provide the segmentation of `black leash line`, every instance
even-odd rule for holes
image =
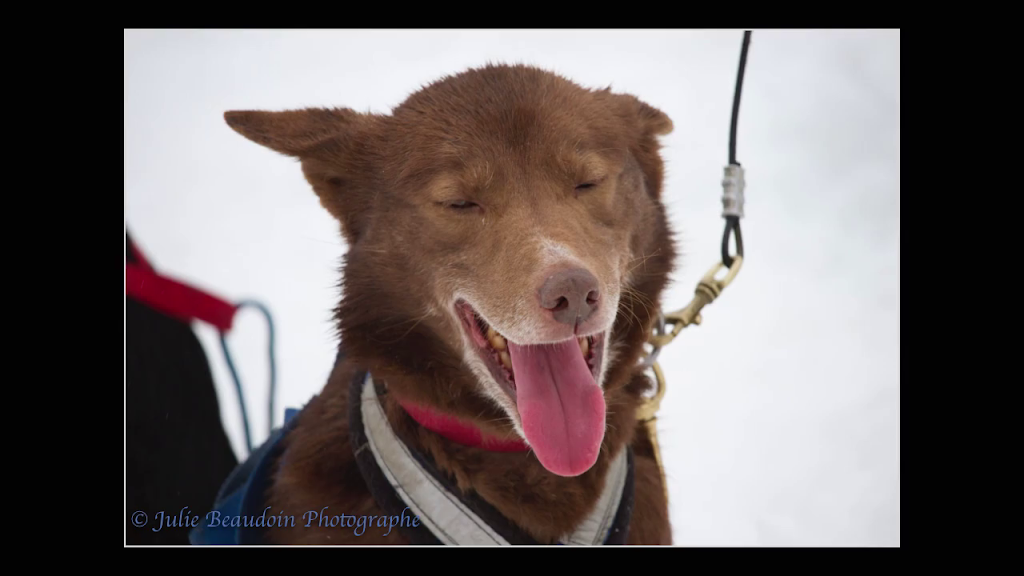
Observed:
[[[731,267],[734,260],[729,251],[729,245],[730,235],[735,238],[736,252],[742,259],[744,252],[740,221],[743,215],[743,174],[741,165],[736,158],[736,147],[738,116],[751,31],[745,31],[743,38],[732,109],[729,145],[729,166],[726,173],[726,193],[723,199],[724,208],[723,213],[726,223],[721,247],[723,264],[727,267]]]

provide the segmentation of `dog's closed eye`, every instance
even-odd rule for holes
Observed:
[[[467,211],[480,207],[476,204],[465,200],[452,200],[450,201],[439,202],[439,204],[446,208],[457,211]]]
[[[603,176],[598,178],[588,179],[579,184],[575,185],[575,190],[576,194],[597,188],[605,179]]]

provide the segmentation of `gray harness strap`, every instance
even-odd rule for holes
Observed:
[[[427,469],[393,431],[386,417],[371,376],[367,373],[360,390],[360,413],[366,441],[356,452],[369,449],[377,466],[396,494],[419,519],[420,523],[431,532],[441,544],[480,546],[511,545],[509,540],[465,504],[463,500]],[[614,521],[623,515],[620,510],[629,475],[630,460],[627,448],[620,451],[610,466],[604,489],[594,508],[573,532],[560,540],[563,545],[600,545],[608,539]],[[629,509],[625,513],[627,525]],[[628,486],[631,497],[632,486]]]

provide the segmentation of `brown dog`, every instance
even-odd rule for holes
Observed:
[[[444,518],[385,528],[373,521],[407,508],[417,488],[400,485],[378,442],[363,437],[362,402],[378,402],[401,448],[434,474],[427,484],[444,484],[472,510],[538,543],[559,543],[582,524],[611,485],[611,470],[616,458],[629,452],[629,482],[614,485],[622,533],[630,544],[671,544],[671,533],[661,477],[648,436],[636,420],[636,408],[651,383],[637,365],[676,253],[660,198],[664,171],[657,138],[673,130],[669,117],[633,96],[585,89],[561,77],[527,66],[491,65],[440,80],[414,94],[387,116],[337,109],[227,112],[225,121],[245,138],[301,161],[302,171],[323,205],[338,221],[349,248],[344,260],[342,301],[336,312],[343,353],[325,389],[304,408],[280,443],[264,504],[275,514],[293,515],[297,523],[267,529],[265,541],[283,544],[402,544],[424,540],[415,535],[431,524],[440,535]],[[371,518],[359,535],[341,523],[308,522],[310,512]],[[370,397],[362,390],[366,372],[373,383]]]

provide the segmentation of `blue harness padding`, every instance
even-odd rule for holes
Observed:
[[[284,426],[274,431],[266,441],[235,468],[225,481],[215,499],[213,509],[202,517],[198,525],[189,532],[189,542],[194,545],[260,545],[265,543],[262,538],[265,528],[249,526],[232,526],[229,519],[237,517],[252,519],[259,517],[266,511],[265,496],[269,487],[269,474],[273,463],[280,454],[280,440],[293,428],[296,415],[301,411],[296,409],[286,409]]]
[[[285,423],[231,472],[217,495],[213,507],[189,533],[189,541],[194,545],[264,545],[267,526],[258,524],[260,518],[273,520],[274,515],[266,503],[271,471],[282,450],[280,442],[294,427],[299,410],[287,409],[285,415]],[[365,449],[368,441],[361,411],[361,397],[367,373],[360,373],[352,380],[349,402],[349,433],[360,472],[377,505],[389,516],[397,516],[410,509],[409,504],[396,491],[379,466],[371,450]],[[409,455],[428,471],[435,482],[449,492],[447,497],[455,497],[509,543],[515,545],[536,545],[537,542],[475,494],[464,494],[423,455],[405,447]],[[632,448],[626,446],[627,472],[621,501],[605,534],[603,545],[620,545],[626,542],[633,506],[634,482],[634,466]],[[424,524],[413,527],[402,525],[398,527],[412,544],[443,544]]]

